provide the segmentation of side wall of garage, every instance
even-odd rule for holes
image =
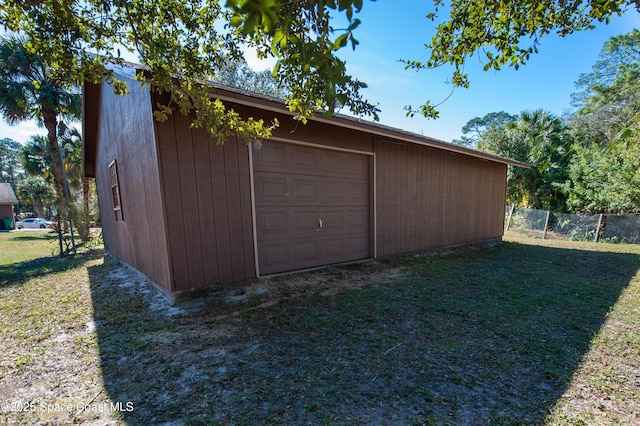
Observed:
[[[204,129],[194,129],[190,127],[190,118],[175,112],[163,123],[155,122],[160,174],[172,269],[174,293],[188,292],[202,288],[223,289],[226,284],[256,277],[256,254],[254,250],[254,232],[250,159],[249,148],[259,155],[259,147],[251,147],[244,142],[232,138],[220,145],[210,138]],[[268,124],[275,116],[281,124],[274,133],[276,139],[287,139],[322,146],[371,152],[373,147],[373,137],[360,132],[312,122],[304,126],[288,115],[245,106],[229,105],[244,116],[263,118]],[[155,98],[152,103],[163,102],[167,99]]]
[[[300,224],[298,231],[320,233],[319,219],[328,224],[322,194],[316,199],[281,202],[269,197],[267,185],[280,191],[290,185],[315,192],[314,186],[304,186],[312,175],[315,182],[328,181],[324,171],[295,170],[295,165],[289,163],[293,150],[271,169],[260,159],[267,150],[232,139],[219,146],[201,129],[191,129],[189,118],[176,113],[163,123],[156,123],[160,170],[175,294],[205,287],[224,288],[224,284],[255,277],[258,270],[260,275],[332,263],[327,260],[311,260],[316,255],[322,258],[328,246],[314,246],[291,230]],[[302,125],[286,114],[250,107],[229,104],[242,115],[271,121],[275,115],[281,124],[271,140],[262,146],[299,146],[299,155],[318,154],[316,161],[325,161],[323,151],[335,153],[350,151],[367,157],[368,197],[369,214],[367,222],[369,241],[368,254],[336,255],[336,261],[386,256],[501,238],[506,184],[506,164],[466,155],[315,121]],[[290,266],[270,266],[265,250],[270,250],[271,259],[290,257]],[[331,206],[346,211],[353,207],[347,204]],[[313,227],[299,223],[303,219],[313,221]],[[346,243],[333,239],[334,248]],[[350,172],[348,167],[337,174]]]
[[[105,247],[110,254],[135,268],[146,275],[168,295],[172,292],[170,269],[158,169],[150,91],[128,77],[119,76],[130,85],[128,96],[117,96],[109,85],[92,85],[85,88],[85,109],[91,109],[94,113],[90,128],[95,129],[96,133],[86,132],[84,138],[95,141],[95,167],[91,170],[96,179]],[[114,183],[117,183],[118,202],[114,196]],[[116,203],[120,203],[119,210],[115,211]]]
[[[506,165],[469,156],[428,147],[384,138],[377,138],[375,143],[376,163],[377,233],[377,256],[383,256],[420,251],[476,242],[501,239],[503,232],[504,209],[506,193]]]

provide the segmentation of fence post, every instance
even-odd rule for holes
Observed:
[[[546,234],[547,232],[550,215],[551,212],[549,211],[547,211],[545,222],[544,230],[543,235],[543,239],[547,238],[546,237]]]
[[[595,234],[594,241],[595,242],[597,243],[599,239],[599,234],[602,222],[603,214],[600,214],[599,217]]]
[[[515,205],[512,205],[510,209],[509,216],[507,222],[505,231],[508,231],[509,229],[510,224],[511,220],[515,207]]]

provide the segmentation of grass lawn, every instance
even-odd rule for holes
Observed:
[[[449,424],[453,425],[498,424],[640,424],[640,246],[533,240],[509,234],[502,244],[445,251],[437,255],[406,256],[251,282],[244,290],[211,295],[172,306],[136,273],[107,258],[98,250],[70,259],[23,263],[21,241],[0,234],[0,340],[4,346],[0,356],[0,423],[181,424]]]
[[[40,258],[54,255],[59,252],[57,244],[57,234],[47,231],[36,230],[32,231],[22,231],[0,232],[0,266],[10,266],[14,264]]]

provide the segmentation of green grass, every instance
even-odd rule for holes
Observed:
[[[216,295],[180,304],[183,314],[171,317],[155,292],[115,262],[89,254],[58,262],[65,266],[8,266],[11,278],[0,286],[0,338],[7,349],[0,359],[0,388],[37,399],[89,398],[99,393],[98,401],[133,401],[135,411],[100,415],[100,420],[133,424],[154,424],[180,420],[187,424],[487,424],[635,424],[638,419],[640,363],[640,246],[533,240],[510,235],[508,241],[494,247],[461,248],[446,256],[408,256],[264,280],[252,285],[270,288],[269,304],[223,305]],[[359,283],[356,288],[330,296],[319,295],[319,289],[343,283]],[[0,413],[0,421],[34,421],[34,417]],[[53,422],[71,423],[91,420],[82,416],[74,418],[55,417]],[[307,282],[318,287],[318,292],[296,289],[294,284]],[[84,324],[91,319],[100,322],[96,332],[88,333]],[[287,286],[286,298],[274,299],[273,294]]]
[[[39,258],[51,256],[57,253],[57,234],[45,231],[38,231],[22,231],[0,232],[0,266],[6,266]]]

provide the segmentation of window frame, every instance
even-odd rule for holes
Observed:
[[[119,183],[119,177],[117,164],[117,160],[114,159],[108,166],[110,182],[111,190],[111,197],[113,205],[114,216],[116,221],[124,221],[120,188]]]

